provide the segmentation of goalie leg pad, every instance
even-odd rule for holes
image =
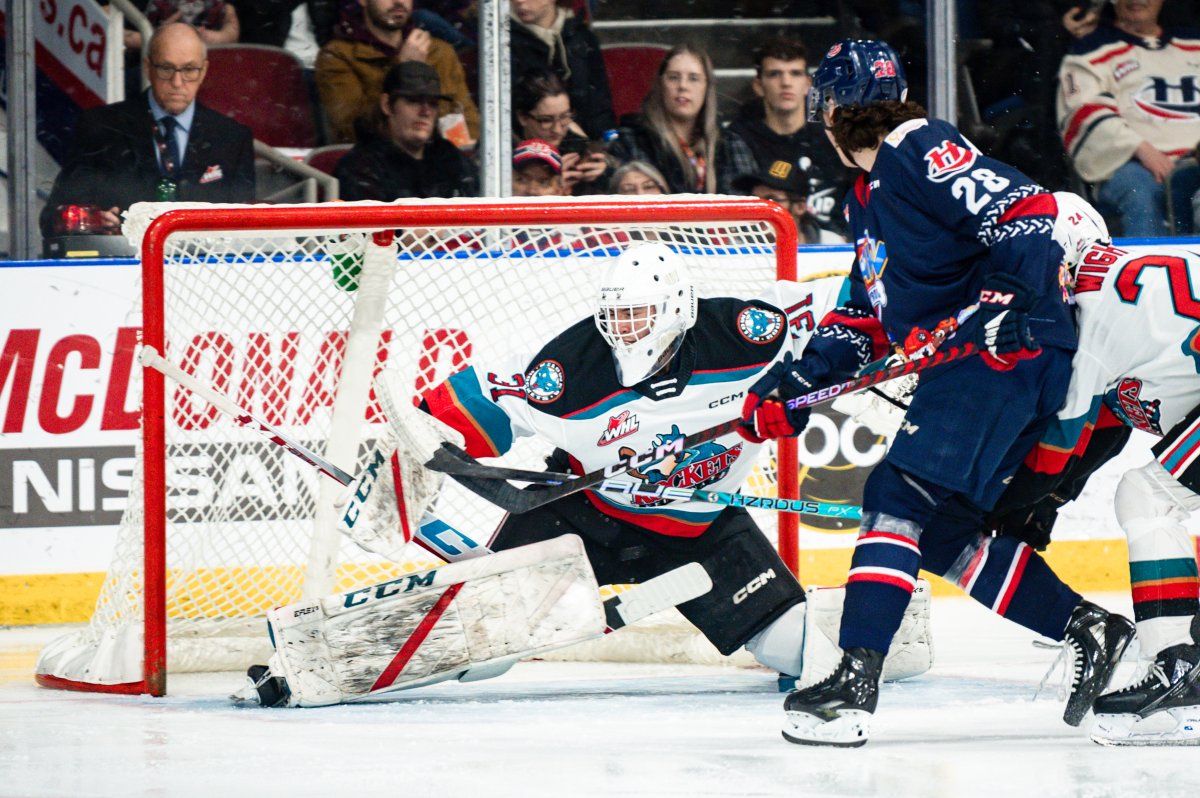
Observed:
[[[603,634],[606,621],[596,582],[578,536],[567,536],[402,577],[381,584],[273,610],[267,616],[277,651],[270,662],[271,673],[284,677],[291,692],[288,706],[320,706],[356,700],[467,675],[468,679],[501,672],[516,660]]]

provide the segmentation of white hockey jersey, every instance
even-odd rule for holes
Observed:
[[[1125,251],[1112,246],[1096,245],[1087,251],[1078,269],[1076,291],[1080,328],[1080,344],[1073,361],[1073,373],[1066,402],[1041,446],[1068,455],[1081,452],[1104,407],[1127,425],[1161,436],[1179,422],[1200,402],[1200,249],[1158,247],[1153,253]]]
[[[701,298],[696,321],[668,370],[630,388],[619,383],[611,351],[589,317],[573,325],[531,356],[515,354],[504,362],[472,364],[426,394],[421,406],[462,433],[471,456],[490,457],[505,454],[517,437],[535,435],[568,453],[574,473],[587,473],[612,464],[620,457],[646,451],[737,417],[749,387],[789,350],[798,358],[823,316],[836,305],[845,280],[834,278],[805,283],[779,282],[763,298]],[[734,433],[683,451],[631,472],[647,482],[676,487],[737,491],[749,474],[761,445],[751,443]],[[665,500],[588,491],[586,496],[600,511],[643,528],[670,536],[693,537],[702,533],[723,508],[705,502]]]
[[[1200,140],[1200,38],[1186,38],[1168,30],[1161,39],[1143,39],[1106,25],[1075,43],[1060,67],[1057,106],[1059,132],[1079,174],[1088,182],[1105,181],[1130,158],[1143,140],[1165,153],[1177,157],[1192,151]]]

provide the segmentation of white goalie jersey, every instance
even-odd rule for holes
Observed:
[[[629,388],[620,383],[612,353],[590,316],[572,326],[532,355],[516,355],[503,362],[473,364],[425,394],[421,407],[464,435],[468,453],[475,457],[497,457],[507,452],[516,437],[536,435],[567,453],[576,474],[607,467],[621,457],[643,453],[737,417],[749,388],[788,351],[798,357],[826,312],[836,305],[844,280],[835,278],[803,283],[779,282],[760,298],[720,298],[699,299],[697,318],[667,370]],[[760,447],[733,433],[637,467],[631,475],[653,485],[737,491],[750,472]],[[587,497],[601,512],[661,534],[684,537],[699,536],[723,508],[708,503],[588,492]]]
[[[1076,435],[1093,422],[1103,404],[1126,425],[1160,436],[1177,424],[1200,402],[1200,252],[1183,248],[1157,248],[1153,254],[1128,252],[1109,245],[1096,245],[1086,252],[1078,268],[1076,290],[1080,328],[1080,345],[1073,362],[1074,371],[1066,404],[1058,416],[1064,431]]]

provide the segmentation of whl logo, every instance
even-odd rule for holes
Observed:
[[[626,410],[608,419],[608,425],[597,442],[597,446],[605,446],[633,434],[639,430],[640,425],[637,415]]]
[[[924,158],[927,163],[928,177],[932,182],[942,182],[970,168],[978,156],[974,150],[947,139],[943,141],[941,145],[932,149],[925,153]]]

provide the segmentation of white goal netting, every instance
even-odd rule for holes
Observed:
[[[148,341],[161,324],[161,351],[171,361],[354,474],[382,426],[370,379],[381,368],[398,368],[417,394],[469,364],[514,351],[532,351],[590,311],[596,278],[613,256],[638,241],[663,241],[682,255],[703,295],[755,296],[779,276],[775,233],[756,200],[723,203],[745,209],[742,221],[706,221],[706,200],[695,199],[694,221],[662,222],[660,209],[690,201],[676,196],[656,203],[639,197],[636,205],[605,198],[572,215],[569,223],[550,219],[561,202],[505,201],[520,211],[496,214],[496,201],[423,201],[395,204],[225,208],[224,224],[208,219],[204,229],[173,233],[165,240],[161,267],[153,256],[143,259],[144,281],[163,284],[141,311]],[[147,578],[143,540],[147,519],[164,519],[169,670],[241,669],[266,654],[265,611],[301,598],[370,584],[432,564],[414,546],[412,561],[386,562],[337,537],[334,525],[339,486],[225,416],[186,389],[167,382],[163,412],[165,458],[148,463],[144,452],[157,450],[149,437],[139,449],[137,470],[117,546],[88,629],[48,646],[39,663],[38,674],[71,682],[114,685],[141,680],[145,645],[142,630]],[[450,481],[435,508],[443,521],[485,541],[502,513]],[[387,207],[394,241],[381,247],[369,229],[347,230],[344,213]],[[187,206],[135,205],[125,230],[136,245],[157,215]],[[528,468],[540,468],[546,445],[525,438],[501,462]],[[766,455],[749,488],[769,495],[775,488],[773,455]],[[147,487],[146,474],[165,476],[165,495]],[[757,520],[773,535],[777,517],[765,513]],[[545,211],[545,222],[517,217]],[[261,230],[231,230],[251,223]],[[415,223],[405,213],[423,213]]]

